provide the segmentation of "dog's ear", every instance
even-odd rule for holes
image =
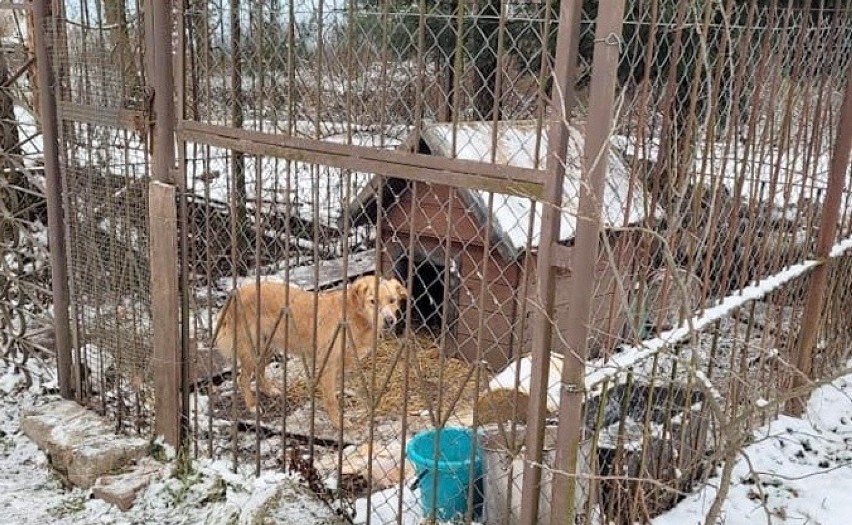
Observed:
[[[371,288],[370,287],[374,285],[373,279],[369,276],[365,276],[358,279],[351,284],[349,288],[349,294],[350,298],[361,304],[363,304]]]
[[[392,283],[400,299],[408,299],[408,292],[404,285],[397,279],[392,279]]]

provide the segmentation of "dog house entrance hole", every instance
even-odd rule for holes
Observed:
[[[440,331],[445,314],[448,327],[452,327],[455,319],[456,310],[453,306],[456,299],[456,292],[458,285],[457,263],[451,262],[451,269],[444,266],[444,257],[437,257],[415,252],[413,259],[413,274],[411,282],[412,320],[415,328],[427,328],[433,331]],[[406,282],[410,263],[408,254],[402,253],[396,258],[395,272],[398,277]],[[446,313],[444,302],[445,292],[448,285],[450,286]]]

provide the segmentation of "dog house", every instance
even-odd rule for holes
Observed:
[[[500,369],[512,358],[527,351],[533,335],[528,325],[536,306],[524,298],[534,296],[537,248],[540,236],[541,205],[528,198],[454,187],[451,180],[447,185],[404,180],[400,178],[376,177],[350,203],[350,215],[353,226],[370,222],[378,226],[379,272],[406,280],[411,273],[411,296],[414,328],[427,329],[440,336],[446,351],[474,360],[484,359],[494,368]],[[492,122],[467,122],[458,124],[438,123],[424,126],[418,138],[411,138],[400,147],[424,154],[532,168],[545,165],[547,138],[538,134],[535,122],[505,122],[498,125],[495,149]],[[593,354],[614,346],[625,327],[627,316],[618,297],[623,288],[616,275],[630,275],[627,271],[614,272],[602,257],[597,267],[598,284],[593,303],[591,346]],[[647,206],[645,192],[631,187],[627,165],[615,151],[610,152],[603,216],[607,227],[644,222]],[[576,227],[576,210],[584,140],[579,128],[570,129],[560,244],[566,247],[562,255],[569,259]],[[567,294],[572,282],[569,260],[562,260],[557,272],[556,299],[556,326],[553,351],[562,351],[560,328],[565,323]],[[636,242],[629,231],[607,231],[610,242],[632,244]],[[538,143],[538,163],[534,162]]]

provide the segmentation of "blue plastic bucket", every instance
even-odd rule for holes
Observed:
[[[477,519],[481,513],[483,502],[483,461],[481,452],[476,439],[476,435],[470,428],[447,428],[426,431],[416,434],[406,445],[406,455],[415,468],[416,484],[420,489],[421,503],[425,516],[441,521],[448,521],[464,516],[468,509],[468,500],[471,478],[474,483],[473,494],[473,518]],[[471,477],[471,460],[473,460],[473,476]]]

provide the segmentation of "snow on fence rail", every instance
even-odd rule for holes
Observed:
[[[652,357],[662,350],[686,341],[692,336],[752,301],[761,299],[796,279],[800,278],[820,265],[842,256],[852,249],[852,236],[833,245],[828,260],[817,260],[813,259],[791,266],[776,274],[767,277],[754,284],[738,290],[720,301],[718,305],[706,309],[683,322],[681,326],[664,332],[652,339],[645,341],[638,345],[623,348],[609,359],[588,362],[587,367],[591,370],[586,374],[585,385],[587,390],[592,393],[599,391],[602,383],[609,380],[617,380],[616,376],[623,375],[629,369],[639,363]]]

